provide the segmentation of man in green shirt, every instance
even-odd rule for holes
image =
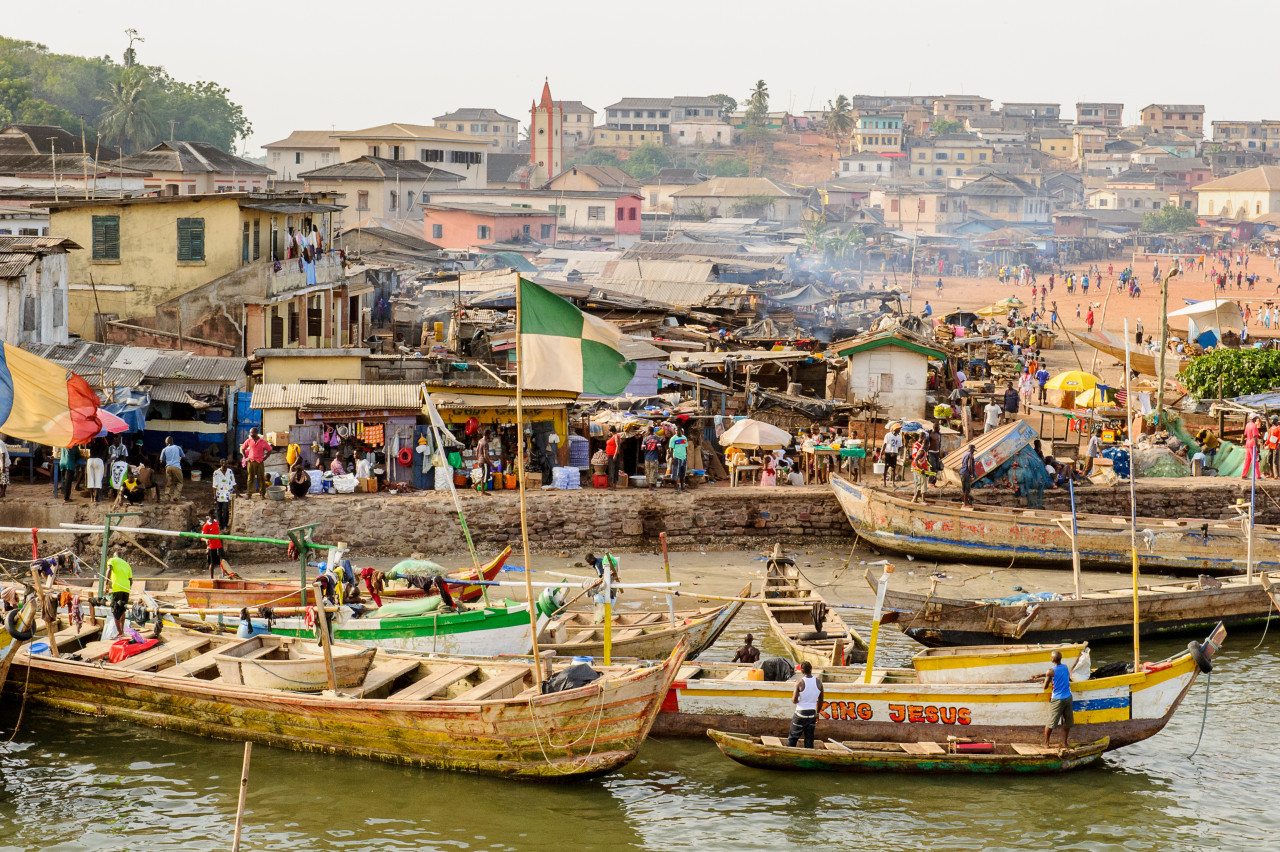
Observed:
[[[117,631],[122,633],[124,625],[123,620],[130,596],[133,576],[131,566],[116,553],[107,563],[108,582],[111,599],[111,606],[112,614],[116,622]]]
[[[65,447],[60,450],[58,467],[60,479],[59,483],[64,502],[70,502],[72,489],[76,473],[77,461],[76,451],[70,447]]]
[[[683,428],[677,428],[675,435],[670,439],[669,444],[671,455],[671,477],[677,491],[684,491],[684,480],[686,472],[688,444]]]

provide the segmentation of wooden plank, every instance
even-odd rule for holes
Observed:
[[[577,632],[567,640],[564,644],[568,645],[589,643],[593,641],[597,632],[594,628]]]
[[[362,686],[346,692],[355,697],[367,697],[372,693],[390,684],[399,678],[417,669],[422,664],[420,660],[398,660],[388,664],[376,665],[368,673]]]
[[[919,755],[930,755],[945,754],[946,750],[936,743],[932,742],[920,742],[918,743],[905,743],[901,744],[904,751],[910,754]]]
[[[479,666],[471,665],[452,665],[438,674],[416,682],[388,696],[387,701],[416,701],[427,700],[442,692],[455,682],[469,676],[479,670]]]
[[[694,677],[702,672],[702,666],[698,665],[684,665],[677,671],[676,680],[686,680]]]
[[[497,694],[517,683],[522,683],[528,673],[527,669],[521,668],[488,679],[457,696],[455,700],[464,702],[482,700],[494,697],[505,697]]]
[[[785,747],[786,744],[778,737],[774,736],[761,736],[761,744],[772,747]]]
[[[1047,748],[1042,746],[1027,744],[1012,744],[1012,747],[1015,752],[1021,755],[1035,756],[1040,755],[1055,755],[1059,752],[1057,748]]]
[[[644,630],[640,628],[627,629],[615,631],[611,637],[612,641],[618,641],[635,638],[643,635]]]

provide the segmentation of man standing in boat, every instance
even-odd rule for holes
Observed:
[[[976,468],[973,445],[969,444],[961,458],[959,472],[962,490],[962,506],[973,507],[971,491],[976,472]]]
[[[822,682],[812,674],[812,664],[806,660],[801,663],[802,676],[796,684],[793,694],[793,703],[795,707],[788,738],[788,747],[795,747],[802,735],[804,739],[804,747],[811,750],[814,746],[814,741],[817,716],[823,705],[824,692]]]
[[[1048,747],[1053,729],[1061,725],[1063,729],[1063,748],[1067,747],[1073,720],[1072,700],[1070,670],[1062,661],[1061,652],[1054,650],[1051,655],[1052,664],[1050,670],[1043,675],[1043,688],[1052,688],[1049,704],[1049,715],[1044,736],[1044,746]]]

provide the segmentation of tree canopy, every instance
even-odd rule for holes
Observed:
[[[769,92],[766,82],[762,79],[757,81],[747,100],[746,119],[746,125],[760,127],[764,126],[768,123],[769,101]]]
[[[663,147],[651,142],[646,142],[636,147],[625,162],[620,163],[620,168],[635,179],[643,182],[671,163],[669,156]]]
[[[844,95],[838,95],[834,102],[829,101],[824,114],[828,130],[836,140],[838,145],[848,136],[852,133],[855,122],[852,109],[852,105],[848,97]]]
[[[1197,399],[1219,399],[1219,379],[1222,379],[1221,398],[1227,398],[1270,391],[1280,388],[1280,350],[1232,349],[1220,347],[1195,359],[1180,373],[1183,383]]]
[[[104,141],[123,144],[130,151],[148,148],[171,134],[176,139],[205,142],[231,153],[237,141],[248,137],[253,130],[241,107],[230,100],[228,90],[213,82],[198,81],[192,84],[174,79],[161,67],[142,64],[120,65],[110,57],[83,57],[52,53],[43,44],[0,37],[0,124],[17,123],[53,124],[78,134],[82,115],[89,140],[101,131]]]
[[[962,122],[938,118],[931,124],[930,129],[934,135],[943,135],[949,133],[958,132],[962,131],[964,126]]]
[[[1141,224],[1141,230],[1147,232],[1174,233],[1184,231],[1196,225],[1196,215],[1193,211],[1170,203],[1157,210],[1145,214]]]
[[[709,99],[718,103],[722,112],[722,116],[725,120],[729,119],[730,114],[737,110],[738,103],[736,99],[726,94],[718,93],[709,96]]]

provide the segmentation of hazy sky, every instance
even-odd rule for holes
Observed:
[[[1280,107],[1269,87],[1268,37],[1280,21],[1280,2],[1249,0],[1226,5],[1231,20],[1215,20],[1210,8],[1188,0],[1037,3],[1011,0],[959,3],[953,0],[760,2],[552,0],[367,4],[326,0],[293,3],[228,1],[191,5],[173,2],[58,0],[55,13],[5,17],[0,33],[43,43],[55,52],[120,57],[128,42],[122,31],[134,26],[147,41],[137,47],[141,62],[163,66],[179,80],[213,80],[229,88],[254,125],[248,153],[297,129],[354,129],[392,121],[427,124],[437,115],[463,106],[490,106],[527,123],[529,106],[547,76],[556,99],[581,100],[598,111],[624,96],[727,93],[742,101],[757,78],[767,80],[775,109],[819,109],[838,93],[975,93],[1001,101],[1045,100],[1062,103],[1065,117],[1072,117],[1076,100],[1121,101],[1127,123],[1136,123],[1138,108],[1150,102],[1205,103],[1208,120],[1280,118]],[[1238,44],[1233,37],[1251,30],[1263,36],[1254,45]],[[1231,41],[1219,42],[1213,31],[1232,33]]]

